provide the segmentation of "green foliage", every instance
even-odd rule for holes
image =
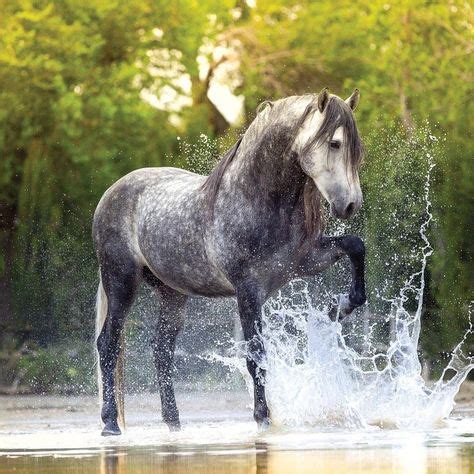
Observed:
[[[59,344],[44,348],[40,348],[34,351],[30,351],[19,360],[17,370],[21,375],[21,383],[35,393],[41,394],[47,392],[66,394],[90,393],[96,388],[96,378],[94,373],[91,347],[82,341],[69,340],[67,344]]]

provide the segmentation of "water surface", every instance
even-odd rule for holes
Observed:
[[[438,426],[427,430],[409,430],[372,428],[351,430],[347,429],[310,427],[295,429],[272,429],[260,433],[251,418],[250,397],[245,393],[201,393],[179,394],[183,425],[182,432],[170,433],[160,421],[158,397],[154,395],[127,396],[128,425],[123,437],[101,438],[97,418],[97,400],[92,397],[0,397],[0,474],[36,472],[43,473],[176,473],[279,473],[308,472],[395,473],[399,472],[422,473],[474,473],[474,411],[469,403],[458,406],[453,415]]]

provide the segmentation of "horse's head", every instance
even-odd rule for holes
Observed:
[[[330,95],[326,88],[317,97],[308,104],[298,124],[293,149],[297,154],[302,170],[313,179],[319,191],[330,205],[332,215],[339,218],[346,219],[352,216],[360,209],[362,202],[362,194],[359,181],[358,170],[363,152],[362,145],[355,122],[353,111],[358,104],[360,95],[358,89],[345,101],[334,95]]]

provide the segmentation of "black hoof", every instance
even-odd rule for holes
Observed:
[[[269,410],[266,404],[257,407],[254,412],[254,419],[256,422],[259,429],[259,430],[263,431],[269,428],[271,424]]]
[[[103,429],[101,433],[102,436],[116,436],[121,435],[121,431],[117,424],[113,423],[115,424],[106,424]]]
[[[331,321],[335,322],[338,318],[338,307],[337,305],[333,305],[329,311],[328,315]]]

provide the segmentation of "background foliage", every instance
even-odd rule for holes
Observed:
[[[431,236],[436,252],[429,265],[429,284],[422,349],[436,362],[440,353],[451,349],[467,324],[468,306],[474,298],[473,232],[474,190],[472,130],[472,11],[468,2],[457,0],[439,1],[406,0],[390,3],[386,0],[301,1],[187,0],[89,0],[0,0],[0,253],[0,343],[2,360],[0,379],[5,384],[35,386],[38,391],[77,386],[77,380],[89,379],[90,366],[72,362],[86,359],[83,342],[91,339],[97,270],[90,239],[92,212],[105,189],[123,174],[138,167],[167,165],[192,167],[203,171],[240,130],[226,121],[224,111],[209,98],[212,82],[222,69],[234,65],[229,87],[244,100],[244,125],[252,120],[256,105],[264,99],[318,91],[325,86],[344,97],[356,86],[363,92],[357,120],[368,150],[362,175],[367,209],[360,217],[369,253],[369,280],[373,291],[388,272],[400,281],[415,264],[409,253],[418,233],[421,204],[417,200],[423,185],[428,153],[436,163],[433,203],[436,220]],[[165,90],[172,93],[169,103],[153,103],[143,95],[144,90],[158,96]],[[191,146],[184,150],[177,137]],[[438,137],[436,143],[429,139],[430,133]],[[394,215],[399,225],[393,229]]]

